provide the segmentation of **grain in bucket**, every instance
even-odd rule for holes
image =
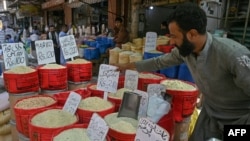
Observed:
[[[3,75],[4,81],[4,85],[6,89],[9,93],[22,93],[38,91],[39,89],[39,84],[38,71],[29,67],[25,66],[16,66],[18,67],[13,67],[12,69],[4,71]]]
[[[67,72],[67,67],[61,65],[55,64],[46,64],[46,65],[39,67],[38,68],[39,82],[41,90],[62,90],[67,89],[67,81],[68,77]]]
[[[40,93],[36,92],[27,92],[25,93],[19,93],[17,94],[13,93],[9,93],[10,108],[11,112],[11,118],[12,120],[16,120],[15,112],[14,111],[14,107],[17,101],[21,99],[29,97],[38,95]]]
[[[29,129],[30,141],[51,141],[52,137],[53,134],[59,130],[65,128],[69,127],[77,123],[78,123],[78,117],[77,115],[73,115],[66,111],[62,110],[62,108],[47,108],[38,111],[32,115],[29,121]]]
[[[68,141],[90,141],[89,136],[88,138],[87,133],[86,131],[88,130],[86,130],[88,126],[88,124],[78,124],[74,125],[70,127],[64,128],[60,130],[53,134],[52,141],[61,141],[65,139],[68,139]],[[109,137],[107,136],[106,135],[106,140],[103,141],[111,141]]]
[[[81,101],[78,106],[77,111],[77,113],[79,116],[80,123],[89,123],[94,112],[95,113],[96,113],[102,117],[106,116],[108,114],[113,113],[115,109],[115,105],[111,102],[103,99],[104,98],[96,97],[88,97],[86,98],[81,100]]]
[[[24,98],[17,101],[14,107],[15,114],[16,120],[16,126],[19,132],[20,133],[24,135],[25,137],[29,137],[29,118],[30,118],[32,114],[41,109],[42,109],[55,106],[57,105],[57,100],[53,97],[45,95],[36,95],[38,96],[33,96]]]
[[[199,92],[197,88],[194,83],[189,82],[176,79],[167,79],[160,82],[160,84],[162,84],[166,86],[166,93],[170,94],[173,98],[172,100],[174,112],[174,117],[176,122],[180,122],[186,117],[190,116],[193,112],[195,108]]]
[[[70,61],[66,63],[68,76],[68,81],[75,82],[81,82],[90,81],[92,78],[92,62],[88,61],[84,59],[75,59],[77,60]]]

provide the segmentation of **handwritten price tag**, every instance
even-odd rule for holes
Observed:
[[[145,50],[145,52],[152,50],[155,50],[156,48],[157,34],[154,32],[147,32],[146,35]]]
[[[36,52],[37,56],[38,62],[39,65],[44,64],[52,63],[55,62],[55,58],[54,49],[53,41],[51,40],[37,40],[39,41],[35,41]]]
[[[95,113],[93,114],[87,129],[87,134],[91,141],[104,141],[106,137],[107,133],[109,129],[108,125],[107,124],[98,114]]]
[[[102,91],[115,93],[117,90],[119,75],[119,71],[116,71],[116,67],[114,66],[103,64],[101,64],[99,68],[99,71],[97,83],[97,90],[102,90]]]
[[[2,44],[3,53],[5,68],[8,69],[9,69],[16,66],[26,66],[25,51],[22,43],[6,43]]]
[[[152,122],[146,118],[140,118],[139,123],[136,134],[135,141],[169,141],[170,137],[169,133],[167,131],[156,124]]]
[[[166,92],[166,87],[162,84],[149,84],[147,88],[147,92],[149,96],[149,97],[155,94],[159,96],[160,94],[161,96],[161,92]]]
[[[146,117],[147,116],[148,104],[149,98],[148,97],[148,93],[145,92],[140,90],[134,90],[134,93],[136,93],[141,96],[142,96],[140,103],[140,105],[138,115],[138,119],[142,117]]]
[[[70,92],[70,93],[63,108],[63,110],[67,111],[73,115],[74,115],[77,108],[80,102],[82,97],[77,93],[73,92]]]
[[[74,57],[79,55],[78,52],[78,51],[75,39],[73,35],[70,35],[62,37],[59,38],[61,49],[62,47],[62,51],[65,59],[73,58]]]
[[[124,87],[129,89],[132,90],[136,90],[138,85],[138,77],[139,75],[137,71],[130,70],[126,70],[125,74],[125,78]]]

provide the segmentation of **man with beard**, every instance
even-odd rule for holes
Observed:
[[[186,63],[199,90],[203,95],[203,104],[202,109],[198,118],[193,132],[189,140],[192,141],[206,141],[212,138],[223,140],[224,125],[243,125],[250,124],[250,57],[250,51],[244,46],[237,42],[227,38],[223,38],[213,37],[210,33],[206,32],[207,21],[205,12],[196,4],[192,3],[185,3],[178,6],[174,12],[169,16],[168,25],[171,38],[169,42],[177,47],[170,53],[158,57],[128,64],[115,64],[118,68],[118,70],[135,69],[139,71],[153,71],[180,64],[184,62]]]

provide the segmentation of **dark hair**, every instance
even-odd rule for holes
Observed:
[[[121,22],[122,23],[123,22],[122,18],[118,17],[116,17],[115,21]]]
[[[184,31],[181,32],[186,32],[192,29],[196,29],[200,34],[205,34],[206,32],[207,21],[206,14],[203,9],[200,8],[197,4],[189,2],[187,2],[178,6],[177,7],[173,13],[171,13],[168,19],[168,23],[175,22],[176,22],[179,27]]]
[[[49,27],[56,27],[53,25],[49,25]]]
[[[167,27],[168,26],[167,21],[164,21],[160,24]]]
[[[65,24],[64,23],[61,27],[61,29],[69,27]]]

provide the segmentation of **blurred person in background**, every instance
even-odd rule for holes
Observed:
[[[55,55],[55,59],[57,64],[60,64],[60,51],[61,53],[60,49],[59,40],[59,36],[55,29],[55,26],[54,25],[50,25],[49,27],[49,31],[47,35],[47,39],[49,39],[53,41]]]
[[[121,49],[121,45],[124,44],[129,41],[129,33],[125,27],[124,27],[122,18],[118,17],[115,20],[114,35],[114,41],[116,45],[114,46],[116,47],[120,47]]]
[[[62,25],[61,30],[59,34],[59,38],[62,37],[69,35],[67,34],[68,30],[68,26],[66,25]],[[60,47],[61,51],[60,49],[60,62],[63,66],[64,65],[66,64],[66,60],[65,59],[62,51],[62,47]]]

